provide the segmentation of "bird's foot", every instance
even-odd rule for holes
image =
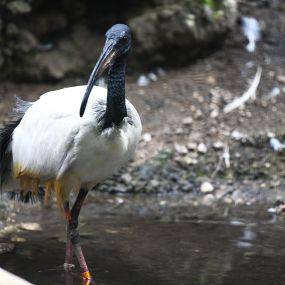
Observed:
[[[65,270],[69,271],[76,266],[73,264],[68,263],[64,263],[64,265],[63,265]]]
[[[88,271],[84,272],[82,274],[83,279],[90,280],[92,279],[91,273]]]

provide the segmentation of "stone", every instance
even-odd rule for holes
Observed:
[[[187,117],[182,120],[183,125],[188,126],[192,124],[193,122],[193,121],[192,117]]]
[[[150,142],[152,139],[152,137],[150,133],[147,133],[143,134],[142,138],[144,142]]]
[[[187,154],[188,152],[188,151],[185,145],[176,143],[174,145],[176,151],[180,154]]]
[[[204,196],[202,200],[202,203],[205,205],[209,206],[213,204],[214,201],[215,203],[215,198],[213,194],[208,194]]]
[[[16,246],[12,243],[0,243],[0,254],[9,253],[13,251],[15,247]]]
[[[7,8],[14,14],[25,14],[31,12],[31,6],[28,2],[19,0],[15,0],[7,3]]]
[[[208,150],[206,145],[203,143],[199,143],[198,148],[197,146],[197,151],[202,154],[205,154],[207,151]]]
[[[200,187],[200,191],[203,193],[209,193],[214,191],[214,186],[209,182],[203,182]]]
[[[197,143],[193,142],[189,142],[187,145],[187,148],[192,151],[196,150],[197,148]]]
[[[37,223],[24,223],[24,222],[20,224],[20,228],[28,231],[40,231],[42,230],[41,226]]]
[[[281,74],[277,76],[277,81],[281,83],[285,83],[285,75]]]
[[[223,4],[210,6],[208,2],[212,3],[217,1],[183,1],[167,0],[169,1],[157,1],[151,9],[144,9],[140,15],[131,18],[128,22],[133,32],[135,42],[137,43],[137,47],[133,54],[134,57],[148,58],[148,64],[155,65],[167,64],[173,66],[184,65],[195,57],[205,51],[200,47],[211,43],[215,41],[218,36],[221,42],[230,28],[234,27],[237,16],[237,9],[235,1],[229,0],[218,1]]]
[[[223,149],[224,145],[222,141],[217,141],[213,143],[213,148],[217,150]]]

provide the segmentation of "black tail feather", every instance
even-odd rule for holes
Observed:
[[[36,194],[35,195],[32,191],[28,191],[25,195],[23,190],[21,191],[11,191],[7,192],[7,195],[10,200],[16,200],[20,202],[27,203],[34,203],[38,201],[42,202],[44,198],[45,194],[45,192],[43,188],[41,187],[39,187]]]
[[[10,144],[12,137],[13,132],[15,129],[19,124],[22,118],[15,120],[8,123],[6,123],[4,127],[0,129],[0,184],[1,186],[8,180],[11,173],[12,163],[12,151],[10,148]]]

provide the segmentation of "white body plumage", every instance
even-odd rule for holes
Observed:
[[[11,144],[13,160],[14,177],[21,177],[26,175],[44,182],[51,180],[59,180],[67,176],[75,178],[80,184],[91,187],[110,176],[126,163],[132,156],[138,143],[141,132],[141,123],[140,118],[136,110],[130,102],[126,100],[128,117],[124,118],[120,125],[102,130],[100,120],[106,109],[107,90],[94,85],[83,117],[79,117],[79,108],[86,86],[78,86],[45,93],[27,110],[20,123],[14,131]]]

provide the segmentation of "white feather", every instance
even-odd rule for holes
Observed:
[[[141,133],[141,122],[138,113],[130,102],[126,100],[128,118],[125,118],[121,124],[120,128],[113,127],[100,132],[98,118],[104,113],[106,106],[107,90],[100,87],[94,86],[90,95],[83,118],[79,116],[79,110],[82,98],[87,86],[76,86],[46,93],[28,109],[19,125],[13,133],[12,143],[13,165],[20,165],[21,170],[29,172],[36,173],[43,180],[55,178],[60,178],[69,172],[74,174],[80,179],[82,183],[99,182],[110,176],[130,159],[134,152]],[[127,123],[131,117],[132,124]]]

